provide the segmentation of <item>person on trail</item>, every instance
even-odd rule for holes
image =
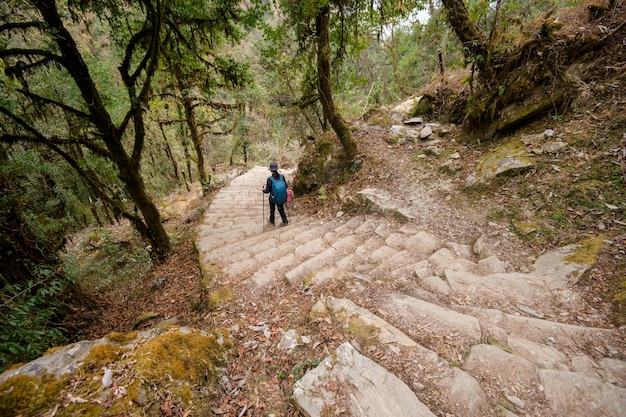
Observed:
[[[288,222],[284,207],[287,197],[287,182],[283,174],[278,173],[278,164],[275,162],[271,162],[269,168],[272,175],[268,177],[263,193],[268,194],[269,192],[269,202],[270,212],[269,223],[273,225],[275,224],[275,209],[277,208],[282,220],[282,225],[287,226]]]

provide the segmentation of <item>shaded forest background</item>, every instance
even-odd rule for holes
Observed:
[[[624,5],[612,0],[591,2],[574,0],[426,1],[322,1],[142,0],[136,2],[9,0],[0,4],[0,317],[0,369],[41,355],[46,349],[81,337],[81,327],[66,320],[76,302],[87,302],[95,295],[84,285],[85,277],[115,273],[140,276],[162,263],[185,237],[166,232],[158,201],[168,195],[194,190],[205,196],[218,186],[215,175],[225,168],[278,161],[283,166],[295,166],[305,145],[329,133],[337,145],[337,182],[358,172],[359,150],[347,123],[375,108],[415,95],[423,96],[413,113],[435,120],[459,124],[464,130],[459,138],[471,144],[494,140],[539,115],[556,120],[568,112],[579,91],[567,68],[588,54],[599,54],[624,27]],[[94,249],[92,266],[79,265],[64,249],[78,231],[87,232]],[[130,222],[138,240],[114,243],[105,226]],[[594,31],[565,27],[558,16],[569,16],[593,23]],[[624,169],[614,165],[607,188],[624,188]],[[616,309],[621,309],[626,297],[618,284],[608,297],[616,297]],[[318,189],[302,180],[301,192],[318,193]],[[104,274],[97,257],[113,260]]]

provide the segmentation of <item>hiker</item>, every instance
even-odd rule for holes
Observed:
[[[275,208],[277,207],[282,220],[282,225],[285,226],[289,223],[285,213],[284,207],[287,197],[287,182],[283,174],[278,173],[278,164],[275,162],[271,162],[269,168],[272,174],[272,175],[268,177],[263,193],[269,193],[269,200],[270,212],[269,223],[273,225],[275,224]]]

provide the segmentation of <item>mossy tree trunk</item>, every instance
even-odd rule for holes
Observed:
[[[553,8],[538,19],[536,33],[530,35],[519,33],[515,45],[506,46],[507,39],[498,35],[499,3],[493,16],[492,32],[487,36],[472,19],[463,0],[442,0],[448,23],[462,44],[465,56],[472,64],[472,73],[476,72],[477,77],[472,77],[470,94],[460,99],[466,102],[452,104],[465,110],[461,116],[464,133],[460,139],[465,141],[486,140],[515,127],[521,122],[547,111],[561,111],[575,91],[566,73],[570,65],[586,53],[601,46],[622,27],[623,23],[599,39],[595,34],[582,33],[575,37],[557,36],[562,25],[553,15]]]
[[[318,87],[319,98],[322,105],[324,115],[337,135],[342,146],[345,159],[347,161],[353,160],[357,153],[357,143],[351,132],[350,128],[339,112],[333,99],[331,83],[331,61],[329,29],[330,19],[330,7],[328,4],[322,7],[316,17],[317,53]]]
[[[478,26],[472,19],[467,9],[463,0],[441,0],[447,12],[447,21],[457,36],[462,45],[465,56],[475,61],[481,71],[491,72],[488,59],[487,39]]]

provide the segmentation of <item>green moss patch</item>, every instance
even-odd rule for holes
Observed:
[[[360,343],[365,344],[363,345],[371,344],[373,339],[376,339],[380,331],[376,326],[368,324],[362,319],[358,316],[350,316],[348,323],[348,332],[358,338]]]
[[[5,416],[31,416],[42,415],[51,408],[51,406],[68,383],[67,379],[58,379],[52,376],[45,375],[41,378],[25,375],[17,375],[8,379],[0,385],[0,415]]]
[[[0,386],[0,416],[40,416],[53,409],[56,417],[119,415],[161,415],[161,406],[165,406],[182,416],[183,410],[195,410],[202,415],[209,415],[210,396],[220,371],[232,351],[232,342],[226,329],[209,332],[185,329],[174,329],[158,334],[159,329],[147,334],[134,332],[128,334],[114,333],[107,336],[111,343],[96,344],[74,374],[63,378],[55,378],[46,374],[42,377],[18,375],[8,379]],[[110,374],[107,387],[103,383],[103,375]],[[124,346],[135,343],[139,345],[133,349]]]
[[[113,332],[109,333],[106,337],[111,342],[121,345],[125,345],[133,341],[138,335],[139,331],[135,331],[126,333],[117,332]]]
[[[215,309],[222,305],[222,304],[230,302],[234,299],[234,293],[231,287],[222,287],[212,292],[209,296],[209,306],[211,309]]]
[[[603,236],[598,236],[584,240],[579,242],[580,248],[573,253],[564,258],[564,262],[569,263],[574,263],[584,265],[591,265],[595,263],[597,259],[599,253],[602,248],[603,242]]]
[[[175,380],[183,380],[196,383],[207,374],[214,375],[217,368],[223,365],[227,357],[226,353],[232,346],[227,331],[220,331],[212,334],[188,333],[180,331],[171,331],[156,337],[136,351],[135,356],[137,369],[144,375],[152,379],[165,378],[170,377]]]

